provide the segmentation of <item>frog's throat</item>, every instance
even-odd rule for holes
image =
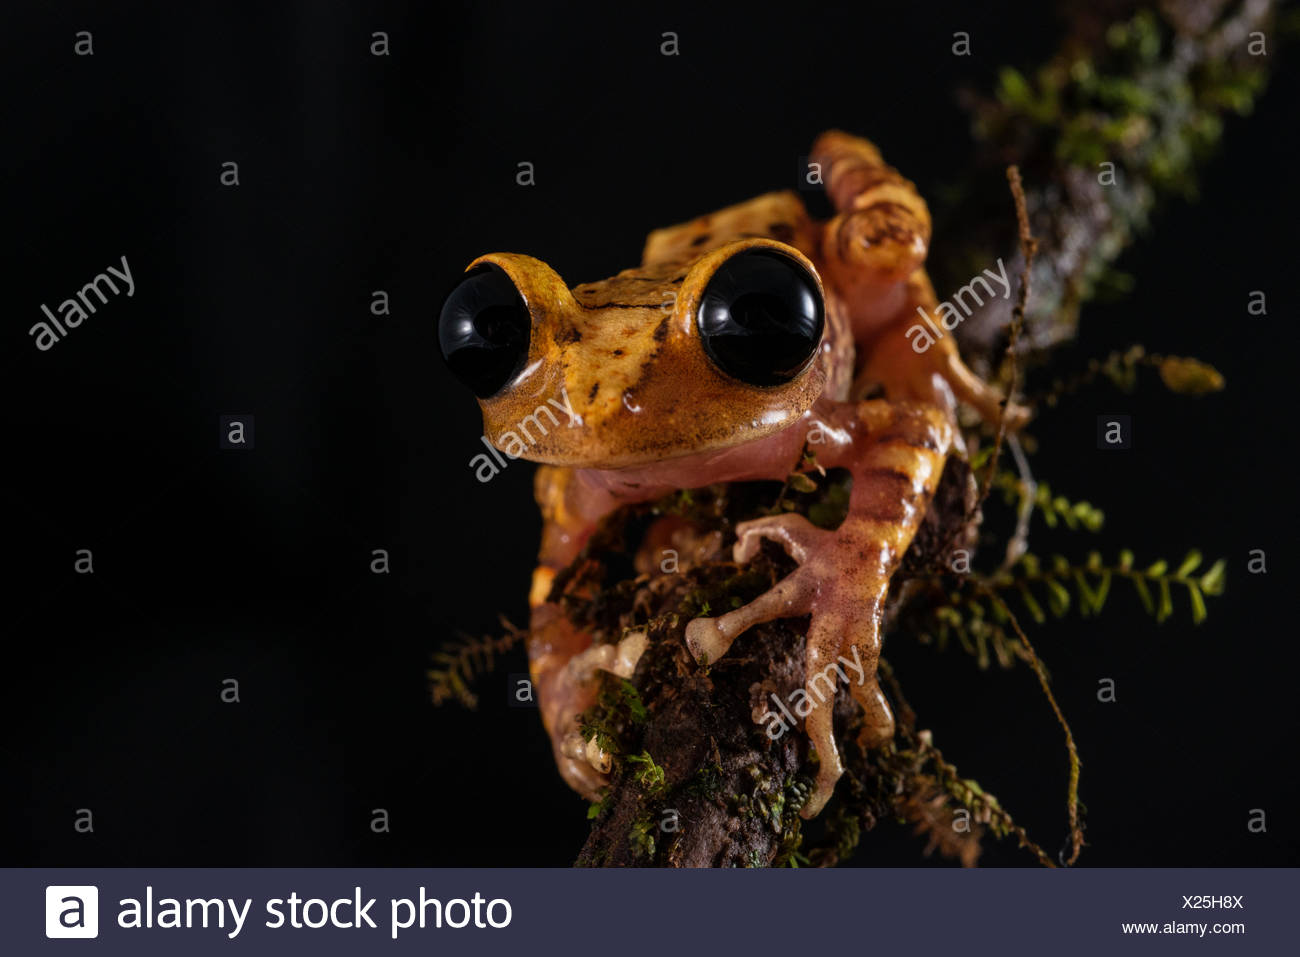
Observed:
[[[608,494],[621,503],[648,501],[681,489],[697,488],[722,482],[784,479],[797,466],[799,456],[812,431],[821,420],[810,411],[785,429],[760,439],[722,449],[670,458],[643,465],[612,469],[578,468],[579,479],[586,487]]]

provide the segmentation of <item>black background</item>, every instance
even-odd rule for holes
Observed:
[[[870,136],[927,197],[960,176],[971,142],[953,92],[962,84],[988,89],[1000,64],[1035,65],[1055,48],[1064,26],[1045,3],[892,4],[819,14],[795,5],[694,9],[297,2],[293,4],[6,4],[6,221],[3,426],[10,585],[4,677],[6,790],[20,807],[0,824],[4,864],[566,865],[586,836],[585,805],[560,783],[536,712],[506,708],[506,673],[527,670],[522,649],[480,684],[480,711],[431,707],[424,674],[431,651],[458,635],[494,632],[499,613],[522,624],[538,528],[526,462],[481,486],[468,468],[481,428],[474,399],[442,369],[432,323],[446,289],[473,256],[496,249],[538,255],[574,284],[634,266],[647,231],[793,182],[795,163],[821,129],[838,126]],[[1121,265],[1138,279],[1126,301],[1088,308],[1079,344],[1062,355],[1063,369],[1131,342],[1216,363],[1229,390],[1203,399],[1169,396],[1152,376],[1133,397],[1098,386],[1038,421],[1037,475],[1108,512],[1103,535],[1034,536],[1036,550],[1178,559],[1192,546],[1229,561],[1228,590],[1196,629],[1180,596],[1175,618],[1159,627],[1119,588],[1100,623],[1072,619],[1033,631],[1082,749],[1090,865],[1295,864],[1293,493],[1281,463],[1292,454],[1296,71],[1281,66],[1253,118],[1229,121],[1224,150],[1205,168],[1199,204],[1169,204]],[[895,636],[885,648],[942,750],[1052,849],[1064,838],[1065,759],[1059,731],[1028,670],[980,673],[971,659]],[[124,254],[137,282],[48,352],[37,352],[27,329]],[[865,839],[859,864],[920,864],[921,840],[889,823]],[[1119,454],[1095,450],[1098,413],[1134,415],[1137,448]],[[254,450],[218,449],[221,414],[255,416]],[[1024,852],[991,844],[985,864],[1031,864]],[[1246,315],[1251,289],[1268,292],[1268,317]],[[371,549],[389,549],[392,574],[370,574]],[[73,574],[77,548],[94,549],[94,575]],[[1249,549],[1267,550],[1267,575],[1246,574]],[[77,30],[93,31],[94,57],[72,54]],[[950,55],[956,30],[972,34],[974,56]],[[391,833],[371,833],[371,808],[390,811]],[[1118,703],[1097,702],[1099,678],[1116,679]],[[392,315],[370,315],[375,289],[390,293]],[[220,702],[222,679],[239,679],[241,703]],[[679,33],[681,56],[660,56],[663,31]],[[374,30],[390,34],[390,57],[369,54]],[[94,811],[94,834],[74,832],[76,809]],[[515,185],[518,162],[535,163],[536,186]],[[1251,808],[1267,811],[1268,833],[1248,833]],[[218,182],[226,161],[239,163],[239,187]]]

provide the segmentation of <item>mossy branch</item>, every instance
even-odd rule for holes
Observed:
[[[961,287],[1000,253],[1011,257],[1017,237],[994,207],[995,179],[1009,162],[1018,165],[1032,185],[1026,192],[1034,233],[1043,239],[1033,274],[1035,301],[1029,312],[1031,332],[1023,341],[1029,350],[1039,353],[1073,337],[1081,305],[1100,290],[1117,286],[1112,267],[1124,249],[1148,226],[1151,213],[1161,198],[1194,196],[1198,168],[1219,144],[1228,116],[1248,114],[1264,86],[1281,37],[1270,27],[1279,4],[1270,0],[1167,0],[1159,4],[1121,1],[1107,6],[1108,22],[1093,3],[1076,3],[1066,10],[1074,21],[1070,37],[1059,53],[1034,71],[1003,70],[993,95],[965,94],[981,156],[949,192],[955,202],[937,210],[936,234],[963,235],[965,246],[936,269],[936,289]],[[1010,317],[1009,304],[999,298],[981,305],[958,332],[969,350],[992,360],[994,344],[1004,340]],[[1273,44],[1266,55],[1252,55],[1249,38],[1256,32],[1266,32]]]

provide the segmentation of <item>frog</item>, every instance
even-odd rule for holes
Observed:
[[[1021,428],[1029,413],[968,369],[952,336],[941,335],[922,350],[908,332],[919,316],[933,320],[939,303],[924,267],[932,235],[929,209],[917,189],[865,138],[834,129],[817,136],[808,158],[809,179],[818,174],[834,214],[815,221],[794,189],[771,192],[648,234],[639,265],[603,280],[570,286],[544,261],[518,253],[489,253],[474,259],[446,299],[438,321],[439,344],[446,365],[478,398],[486,440],[508,456],[537,462],[534,490],[542,521],[541,545],[529,595],[529,673],[560,774],[573,789],[595,802],[608,782],[613,757],[583,733],[579,716],[596,702],[601,671],[631,679],[647,644],[646,634],[634,629],[616,642],[598,643],[567,620],[552,589],[558,573],[578,558],[600,520],[622,507],[717,483],[786,479],[810,451],[820,467],[846,469],[852,478],[847,515],[835,529],[821,528],[796,511],[763,516],[736,524],[731,559],[744,567],[768,540],[794,561],[794,570],[752,601],[718,615],[701,614],[686,625],[687,651],[703,667],[722,660],[747,629],[779,618],[809,617],[803,650],[808,708],[802,728],[817,756],[816,780],[800,812],[807,819],[821,813],[844,770],[824,682],[848,676],[834,664],[850,653],[858,667],[848,690],[862,713],[858,741],[865,748],[883,748],[894,739],[895,720],[878,678],[884,610],[890,584],[928,508],[949,457],[967,455],[957,416],[961,404],[1006,430]]]

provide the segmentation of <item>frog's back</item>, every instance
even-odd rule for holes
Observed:
[[[656,230],[648,235],[642,258],[643,267],[693,260],[727,243],[746,238],[768,238],[793,246],[811,259],[816,259],[818,232],[799,197],[792,190],[769,193],[686,222]]]

